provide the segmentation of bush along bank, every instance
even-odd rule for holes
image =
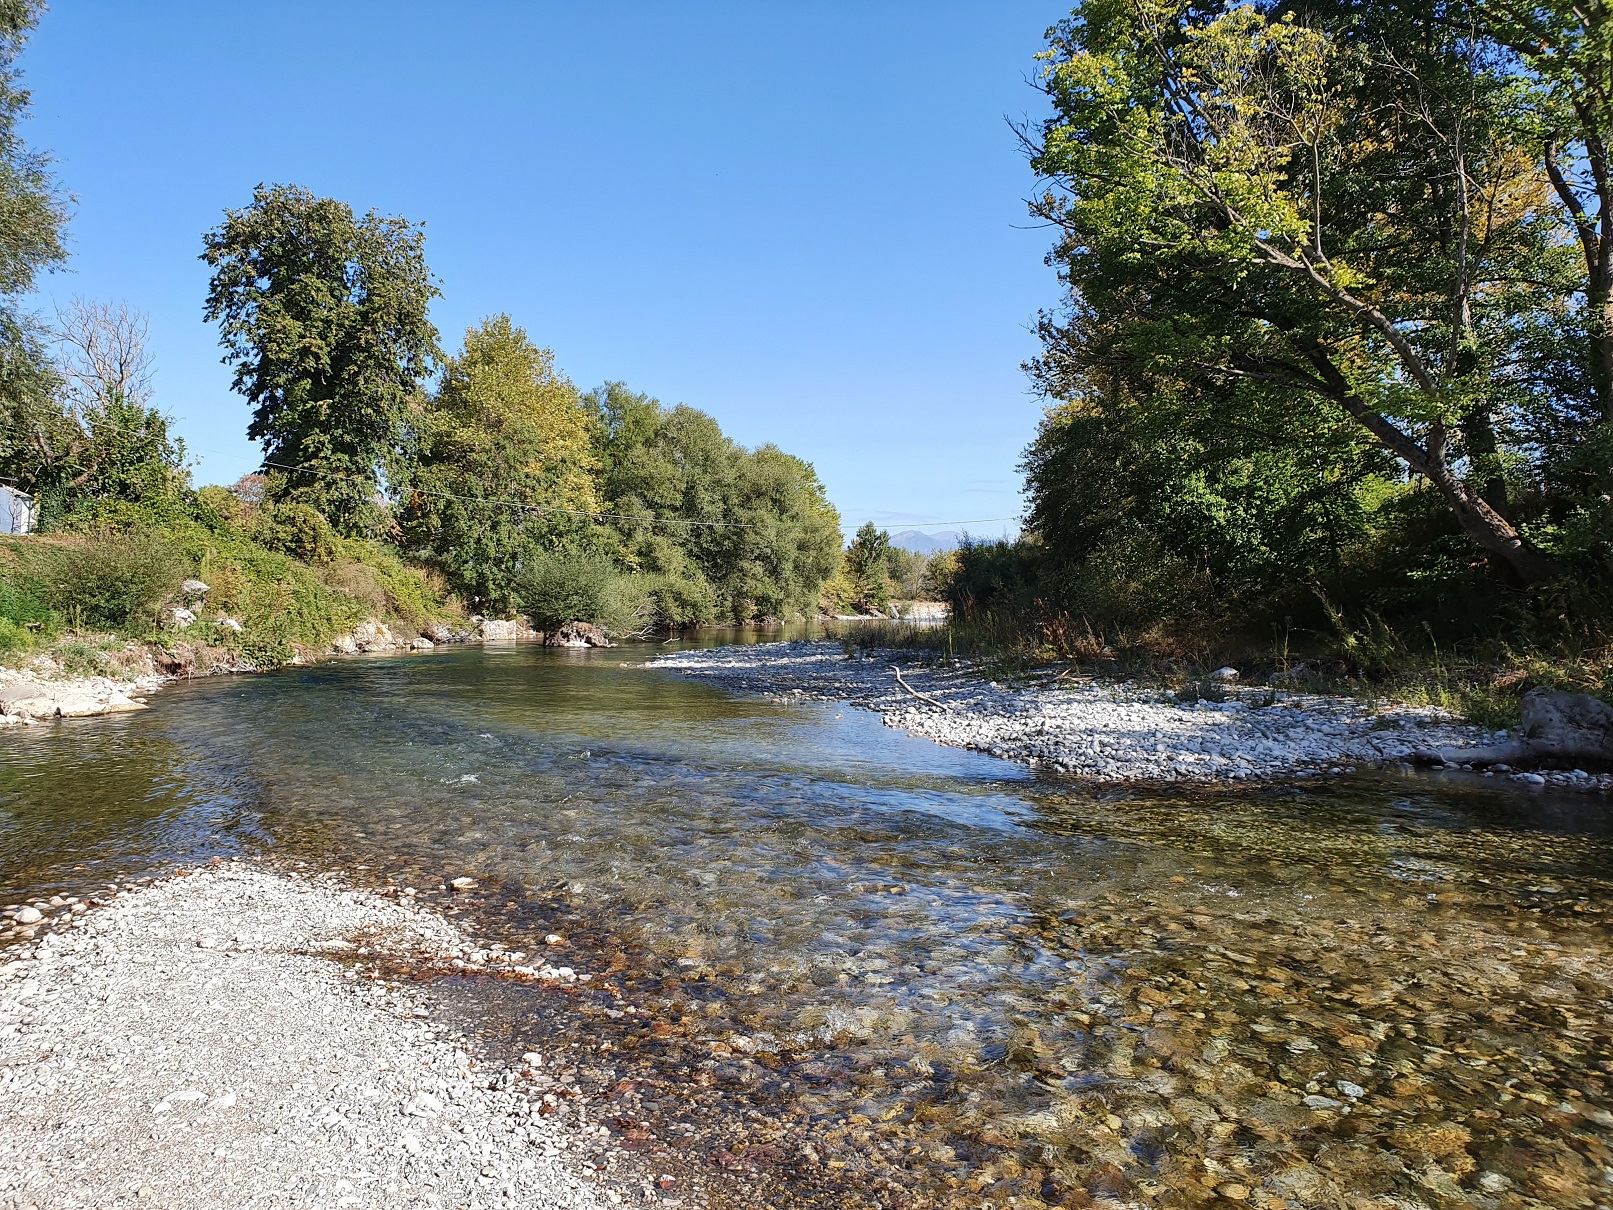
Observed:
[[[169,678],[268,670],[337,652],[417,649],[481,637],[455,598],[430,574],[409,566],[381,544],[323,534],[305,518],[235,507],[229,492],[209,488],[159,510],[129,506],[106,509],[74,531],[0,539],[0,717],[18,720],[139,708],[141,695]]]

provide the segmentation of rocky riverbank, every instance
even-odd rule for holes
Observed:
[[[581,1150],[598,1164],[596,1133],[581,1114],[567,1114],[542,1079],[543,1055],[526,1053],[518,1066],[491,1069],[430,1020],[412,984],[371,977],[372,964],[401,963],[556,981],[584,978],[517,954],[481,951],[446,918],[425,908],[336,885],[230,863],[87,901],[9,905],[11,933],[44,933],[0,954],[0,1112],[8,1142],[0,1151],[0,1207],[465,1207],[507,1205],[585,1209],[660,1199],[631,1185],[612,1188],[582,1172]]]
[[[940,742],[1106,782],[1212,782],[1312,776],[1410,760],[1419,752],[1495,745],[1507,735],[1471,726],[1436,708],[1376,704],[1359,699],[1280,690],[1229,691],[1224,701],[1182,700],[1163,690],[1071,677],[1039,685],[1007,686],[989,681],[968,665],[925,666],[904,652],[877,652],[850,659],[839,644],[819,641],[777,643],[677,652],[655,657],[649,665],[738,690],[773,695],[782,699],[843,701],[879,712],[887,725]],[[1520,773],[1541,785],[1549,778],[1587,788],[1613,788],[1613,776]]]
[[[111,634],[70,635],[59,648],[36,653],[21,667],[0,668],[0,728],[67,718],[87,717],[144,709],[146,695],[173,681],[216,675],[264,671],[235,650],[180,635],[156,643],[122,640]],[[351,632],[338,635],[327,649],[297,649],[288,663],[296,667],[340,655],[419,652],[443,645],[483,642],[495,643],[544,639],[524,621],[477,618],[464,626],[430,623],[420,635],[373,619],[359,623]],[[87,662],[103,670],[89,674],[80,670]]]

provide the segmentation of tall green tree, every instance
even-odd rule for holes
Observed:
[[[485,608],[503,609],[513,605],[515,590],[531,551],[588,546],[595,525],[585,514],[599,509],[594,480],[593,419],[571,382],[556,370],[552,351],[536,346],[508,315],[499,315],[466,332],[462,353],[447,359],[440,386],[418,417],[416,450],[400,515],[407,541],[446,574],[454,588]]]
[[[843,557],[843,573],[856,592],[855,604],[861,609],[876,609],[882,611],[890,604],[892,586],[889,571],[891,546],[889,532],[878,528],[871,522],[865,522],[856,532]]]
[[[1435,6],[1430,16],[1492,39],[1520,56],[1529,78],[1528,101],[1542,160],[1553,189],[1569,221],[1581,271],[1578,287],[1584,304],[1587,362],[1596,409],[1602,422],[1613,422],[1613,8],[1603,0],[1534,0],[1526,5],[1511,0],[1485,0],[1478,4]]]
[[[686,405],[666,410],[655,400],[614,382],[590,394],[586,401],[595,412],[603,494],[617,519],[612,521],[621,561],[632,571],[675,578],[709,595],[719,616],[738,621],[815,609],[819,592],[839,560],[839,519],[811,465],[768,444],[750,451],[727,438],[713,418]]]
[[[439,357],[437,334],[428,317],[429,302],[438,295],[425,264],[423,230],[402,219],[371,211],[359,218],[348,204],[291,185],[259,185],[249,206],[227,212],[223,224],[206,234],[202,258],[213,270],[204,313],[218,323],[226,362],[234,367],[234,386],[255,408],[247,435],[262,442],[275,500],[308,503],[323,512],[337,529],[350,535],[371,534],[379,523],[378,493],[383,474],[401,469],[411,414]]]
[[[1055,115],[1031,138],[1035,167],[1050,184],[1034,208],[1062,232],[1053,256],[1069,289],[1069,307],[1043,324],[1044,354],[1033,367],[1050,394],[1068,400],[1127,393],[1146,401],[1161,387],[1223,394],[1240,383],[1239,407],[1208,416],[1202,434],[1215,443],[1218,426],[1242,423],[1293,445],[1294,426],[1322,403],[1439,493],[1462,530],[1514,579],[1529,584],[1554,574],[1553,563],[1520,529],[1507,496],[1507,467],[1527,461],[1528,438],[1507,430],[1550,402],[1527,372],[1528,343],[1568,316],[1570,288],[1548,174],[1527,131],[1519,82],[1493,43],[1449,24],[1423,24],[1390,8],[1284,9],[1265,4],[1210,10],[1181,0],[1092,0],[1051,32],[1044,81]]]
[[[19,299],[33,289],[40,272],[60,266],[67,259],[62,237],[69,203],[52,173],[50,155],[28,147],[20,127],[29,114],[29,93],[22,88],[17,60],[44,6],[37,0],[0,0],[0,477],[27,478],[28,467],[56,445],[63,419],[52,397],[57,385],[39,324],[20,308]]]

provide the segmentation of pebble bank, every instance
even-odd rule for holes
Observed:
[[[843,701],[880,712],[886,724],[935,741],[1108,782],[1215,782],[1340,773],[1359,765],[1398,762],[1425,748],[1489,743],[1506,734],[1465,725],[1438,708],[1380,705],[1357,699],[1287,691],[1244,692],[1223,701],[1180,701],[1167,692],[1129,684],[1067,678],[1050,685],[1011,687],[992,682],[964,663],[945,667],[919,665],[908,652],[873,652],[851,659],[837,642],[801,641],[673,652],[652,659],[649,665],[731,688],[794,700]]]
[[[575,1154],[596,1130],[573,1114],[563,1123],[553,1114],[555,1097],[526,1080],[544,1056],[525,1054],[518,1068],[488,1068],[430,1021],[410,985],[371,979],[336,958],[368,951],[425,956],[452,968],[518,960],[525,955],[480,953],[442,915],[366,892],[230,863],[57,910],[12,904],[12,921],[52,930],[0,955],[0,1114],[7,1143],[0,1150],[0,1206],[8,1210],[104,1207],[529,1207],[589,1210],[657,1198],[629,1187],[613,1189],[586,1176]]]

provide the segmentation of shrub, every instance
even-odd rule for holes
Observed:
[[[213,532],[221,532],[241,523],[245,518],[248,508],[230,489],[216,485],[209,485],[198,489],[195,495],[194,513],[197,521]]]
[[[109,658],[106,648],[101,642],[89,639],[73,639],[59,645],[54,651],[64,672],[71,676],[84,677],[103,675],[115,675],[119,670]]]
[[[0,620],[4,620],[25,631],[30,624],[43,625],[52,621],[52,613],[48,605],[25,586],[5,580],[0,580]]]
[[[608,560],[592,556],[536,551],[525,558],[516,583],[517,604],[540,629],[551,629],[570,621],[585,621],[598,624],[606,606],[607,597],[620,575]]]
[[[265,548],[286,554],[310,563],[328,563],[336,557],[338,546],[337,536],[326,518],[313,506],[303,503],[279,503],[264,506],[254,520],[250,536]]]
[[[572,553],[538,552],[525,559],[517,583],[517,603],[540,629],[551,629],[570,621],[588,621],[617,636],[642,635],[658,624],[680,624],[709,615],[713,605],[708,588],[670,576],[624,575],[604,557]]]
[[[716,615],[715,591],[703,578],[691,578],[673,575],[633,577],[650,619],[656,627],[671,629],[698,625],[711,621]]]
[[[0,617],[0,654],[7,654],[26,649],[30,645],[31,636],[28,630],[7,618]]]
[[[170,598],[190,567],[177,549],[155,533],[132,531],[123,533],[105,532],[73,544],[30,547],[18,570],[30,592],[78,625],[93,625],[119,629],[145,629],[155,624],[161,606]]]

